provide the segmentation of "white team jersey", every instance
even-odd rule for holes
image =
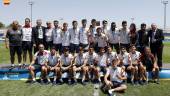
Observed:
[[[108,63],[112,63],[112,61],[118,59],[118,57],[116,52],[110,52],[112,53],[107,53],[107,55]]]
[[[117,27],[114,32],[113,30],[112,32],[111,28],[107,34],[109,43],[114,44],[119,43],[119,38],[120,40],[119,35],[119,31]]]
[[[79,31],[80,37],[80,43],[84,44],[88,44],[88,28],[85,28],[81,27]]]
[[[125,71],[123,71],[121,67],[115,67],[117,68],[109,67],[107,70],[107,74],[111,75],[110,76],[110,80],[113,81],[115,81],[120,83],[124,81],[120,79],[119,80],[118,76],[122,76],[125,77],[126,75]]]
[[[106,67],[107,65],[107,54],[104,53],[103,55],[98,54],[97,58],[98,64],[98,66],[102,67]]]
[[[90,54],[89,53],[89,52],[84,53],[86,54],[87,64],[92,65],[93,65],[94,61],[97,57],[97,55],[94,51],[92,55]]]
[[[70,44],[70,36],[69,31],[65,31],[67,32],[63,32],[61,33],[62,39],[62,46],[69,46]]]
[[[109,27],[103,28],[102,26],[102,30],[104,34],[107,34],[109,31]]]
[[[46,29],[45,32],[46,40],[47,42],[52,41],[52,33],[53,29],[51,27],[50,29]]]
[[[83,65],[86,59],[86,54],[84,53],[81,55],[77,54],[77,55],[75,59],[76,65],[80,66]]]
[[[53,28],[52,34],[53,40],[53,44],[61,44],[62,43],[61,32],[62,32],[60,28]]]
[[[129,59],[131,62],[131,60],[130,56],[128,52],[123,53],[125,54],[119,54],[118,56],[121,61],[122,58],[123,62],[124,65],[129,65],[130,61],[129,63]]]
[[[32,39],[32,28],[30,27],[31,28],[27,28],[23,27],[22,30],[22,32],[23,36],[22,41],[31,41]]]
[[[69,66],[70,65],[72,60],[73,60],[74,57],[70,54],[69,53],[67,57],[63,56],[65,55],[63,53],[61,56],[60,62],[61,61],[64,66]]]
[[[34,57],[36,58],[37,62],[39,65],[44,65],[47,61],[48,63],[49,51],[45,50],[44,50],[42,54],[40,53],[39,52],[39,51],[35,53]]]
[[[60,58],[59,54],[58,56],[57,54],[52,56],[53,55],[49,54],[48,59],[48,65],[50,66],[54,66],[59,62]]]
[[[70,37],[70,43],[75,44],[79,44],[79,28],[75,29],[75,30],[72,28],[69,29]]]
[[[107,46],[107,40],[108,40],[106,35],[102,33],[101,32],[101,36],[96,36],[96,42],[98,43],[98,47],[103,47]]]
[[[126,31],[122,30],[122,27],[119,31],[120,37],[120,43],[125,44],[129,44],[130,43],[129,30],[128,28]]]
[[[129,53],[132,61],[132,65],[134,61],[135,63],[138,59],[139,60],[141,53],[138,51],[137,50],[134,54],[131,52]]]

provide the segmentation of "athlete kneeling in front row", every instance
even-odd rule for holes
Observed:
[[[107,88],[109,96],[116,96],[115,93],[115,92],[119,91],[123,91],[127,89],[127,87],[124,83],[124,80],[128,79],[126,78],[126,74],[124,70],[120,67],[117,66],[118,62],[117,60],[112,60],[112,63],[110,67],[108,68],[107,69],[106,75],[104,77],[104,81],[106,85],[105,84],[105,88]],[[107,79],[110,78],[109,80]]]
[[[35,72],[33,71],[41,71],[41,82],[43,82],[43,81],[46,77],[44,76],[47,76],[47,69],[46,68],[48,60],[48,51],[44,50],[44,46],[45,45],[41,44],[39,46],[39,51],[35,53],[33,60],[28,68],[31,76],[31,83],[35,83],[36,81],[35,76]]]
[[[56,84],[56,80],[59,78],[61,78],[61,74],[60,71],[61,73],[60,64],[60,55],[56,52],[55,47],[52,47],[48,58],[48,63],[47,67],[48,73],[53,72],[54,72],[54,77],[53,84],[55,85]],[[59,83],[63,83],[62,79],[59,79]]]
[[[69,85],[72,84],[71,79],[73,78],[74,79],[74,83],[77,83],[77,81],[74,77],[73,72],[73,64],[74,56],[73,58],[72,54],[69,53],[69,49],[67,47],[66,49],[65,47],[64,52],[61,56],[60,63],[61,71],[62,73],[67,72],[68,74],[68,81]]]
[[[87,64],[86,54],[84,53],[84,49],[81,47],[79,47],[79,53],[76,55],[74,65],[73,67],[74,77],[76,79],[75,75],[76,77],[76,72],[82,72],[83,77],[82,78],[82,84],[85,85],[85,75],[87,71],[87,69],[86,62]]]

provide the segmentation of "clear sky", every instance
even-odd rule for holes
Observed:
[[[134,18],[134,22],[139,26],[140,24],[144,22],[148,24],[149,25],[152,23],[156,23],[160,26],[162,27],[163,25],[163,9],[164,7],[162,3],[161,5],[161,0],[31,0],[34,1],[33,10],[33,24],[35,24],[35,20],[41,18],[44,22],[48,20],[52,21],[55,19],[60,20],[60,17],[61,18],[65,19],[60,22],[65,22],[65,21],[70,23],[73,20],[77,20],[79,21],[84,18],[88,19],[89,21],[93,18],[95,18],[98,20],[102,20],[104,19],[110,21],[108,22],[114,21],[118,23],[119,26],[122,20],[126,20],[130,23],[132,22],[131,18]],[[8,6],[4,6],[2,2],[2,0],[0,0],[0,21],[6,24],[7,25],[13,21],[14,20],[18,20],[22,25],[24,22],[24,18],[29,17],[30,17],[30,7],[28,4],[28,0],[11,0],[11,4]],[[167,26],[170,27],[170,4],[168,4],[167,7]]]

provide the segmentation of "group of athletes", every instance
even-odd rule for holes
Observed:
[[[63,83],[62,74],[66,72],[68,73],[68,84],[77,84],[76,72],[82,74],[81,83],[86,86],[86,80],[91,81],[95,83],[103,83],[103,89],[107,89],[109,94],[112,95],[116,91],[121,91],[126,89],[127,87],[124,82],[129,75],[130,80],[133,85],[138,84],[147,84],[148,80],[147,72],[152,72],[152,78],[155,83],[159,84],[159,72],[162,68],[162,56],[164,35],[162,30],[157,28],[156,24],[151,24],[151,28],[147,29],[146,23],[141,23],[141,29],[137,30],[133,22],[128,29],[127,22],[122,20],[122,27],[117,29],[115,21],[111,23],[110,28],[107,21],[103,20],[101,25],[94,19],[91,20],[90,28],[87,25],[87,20],[83,18],[81,22],[82,27],[78,27],[78,21],[72,21],[72,27],[68,27],[68,23],[63,23],[63,26],[59,26],[59,21],[55,20],[53,22],[46,22],[47,26],[46,27],[42,26],[42,22],[39,18],[36,22],[37,25],[35,27],[31,27],[31,23],[29,18],[26,18],[24,27],[19,25],[18,21],[13,21],[12,27],[7,30],[5,42],[6,48],[10,48],[10,54],[11,66],[14,66],[15,57],[15,53],[17,53],[19,66],[21,66],[23,55],[23,66],[26,64],[27,52],[29,53],[30,64],[28,68],[30,72],[31,78],[31,84],[36,82],[35,71],[41,71],[40,81],[43,85],[47,79],[47,83],[53,83],[54,85]],[[54,72],[54,78],[51,82],[48,75],[50,72]],[[101,80],[101,71],[104,76],[104,80]],[[33,47],[35,55],[33,57]]]

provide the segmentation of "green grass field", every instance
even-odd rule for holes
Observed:
[[[0,96],[93,96],[94,86],[93,84],[89,84],[85,86],[83,86],[80,84],[73,86],[68,86],[67,84],[59,85],[60,86],[42,85],[38,84],[32,85],[29,84],[24,81],[0,81]],[[170,81],[161,81],[160,85],[152,83],[148,85],[140,86],[132,86],[129,84],[128,83],[128,88],[125,93],[118,94],[117,96],[170,96]],[[10,63],[9,58],[9,52],[4,46],[4,44],[0,44],[0,64],[8,64]],[[165,43],[163,55],[163,62],[166,63],[170,63],[170,55],[169,53],[170,43]],[[100,96],[106,96],[106,94],[103,94],[100,90]]]
[[[42,85],[38,84],[32,85],[28,84],[23,81],[0,81],[0,96],[93,96],[93,85],[91,84],[89,84],[85,86],[80,85],[80,84],[73,86],[68,86],[67,84],[55,86],[47,85]],[[128,88],[125,93],[117,93],[117,96],[170,96],[170,81],[161,81],[161,83],[160,85],[151,83],[153,84],[151,84],[142,86],[132,86],[128,84]],[[104,95],[101,91],[99,92],[100,96],[107,96],[105,93]]]

